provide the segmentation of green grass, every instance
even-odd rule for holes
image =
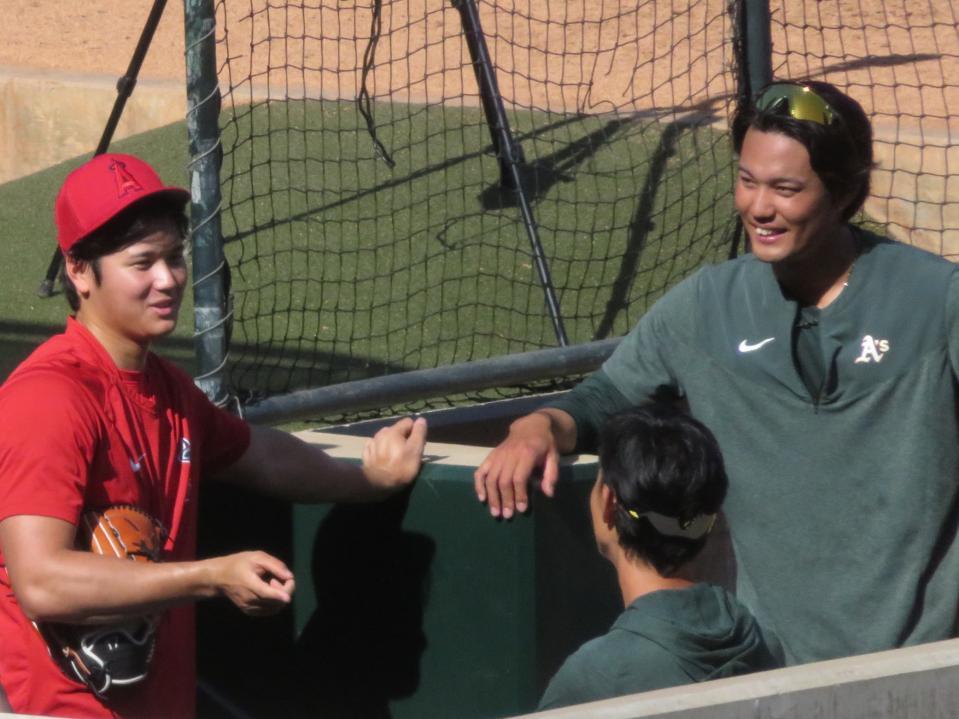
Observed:
[[[295,102],[240,109],[226,124],[224,180],[224,219],[235,296],[234,381],[250,392],[274,392],[545,347],[556,343],[520,214],[510,195],[498,189],[499,170],[481,114],[477,109],[389,105],[374,107],[378,135],[396,163],[392,169],[374,155],[366,127],[350,102]],[[530,168],[525,180],[571,342],[623,334],[664,290],[700,264],[726,257],[725,229],[731,216],[730,157],[725,139],[707,127],[671,126],[656,121],[594,116],[560,116],[529,112],[511,116],[514,135],[521,138]],[[0,187],[0,216],[5,236],[0,263],[3,299],[0,321],[0,371],[5,376],[39,341],[62,327],[67,307],[61,295],[41,300],[35,294],[54,246],[53,202],[57,188],[77,159]],[[179,123],[116,143],[112,149],[142,155],[169,181],[186,185],[186,131]],[[192,360],[192,307],[185,304],[180,327],[160,350],[189,366]]]
[[[225,165],[225,195],[235,200],[223,223],[234,273],[237,319],[234,337],[250,351],[237,351],[239,385],[272,392],[331,383],[392,371],[435,366],[556,345],[519,209],[498,187],[499,171],[479,109],[390,105],[375,109],[377,133],[396,163],[392,169],[374,155],[368,132],[351,103],[297,102],[242,109],[224,134],[227,147],[237,146]],[[705,260],[721,260],[726,254],[723,233],[731,216],[730,157],[725,140],[708,127],[683,127],[604,116],[562,116],[527,113],[512,116],[513,132],[522,138],[530,168],[527,177],[540,236],[572,342],[622,334],[665,289]]]

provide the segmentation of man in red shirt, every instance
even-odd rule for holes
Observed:
[[[56,201],[58,240],[65,259],[64,290],[74,312],[64,332],[43,344],[12,373],[0,391],[0,683],[14,712],[75,717],[145,716],[188,717],[195,713],[194,600],[223,595],[249,615],[279,611],[291,601],[295,578],[282,560],[257,550],[196,561],[197,485],[208,475],[296,502],[357,501],[380,498],[412,481],[419,470],[426,433],[425,421],[406,419],[380,432],[367,446],[362,467],[342,463],[284,432],[250,425],[211,404],[186,374],[150,351],[151,342],[174,330],[187,275],[184,253],[186,190],[164,185],[151,166],[130,155],[101,154],[69,175]],[[38,628],[51,623],[103,626],[147,618],[155,623],[155,650],[146,679],[99,693],[58,666]],[[160,563],[120,561],[75,548],[77,526],[83,513],[118,505],[133,506],[159,522],[167,532]]]

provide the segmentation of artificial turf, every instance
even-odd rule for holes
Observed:
[[[352,102],[296,101],[239,108],[224,116],[223,225],[235,299],[231,380],[251,396],[552,346],[557,343],[515,194],[503,190],[488,128],[479,109],[390,104],[374,108],[377,136],[395,164],[391,167],[374,152],[371,136]],[[724,137],[702,119],[670,124],[656,118],[607,115],[552,115],[528,111],[509,116],[526,156],[523,180],[571,343],[623,334],[664,290],[704,262],[722,260],[727,255],[731,220],[731,155]],[[53,198],[64,176],[82,157],[0,186],[2,309],[0,313],[0,375],[5,376],[40,340],[62,327],[67,308],[61,294],[42,300],[35,293],[54,247]],[[111,150],[135,153],[153,163],[167,181],[188,186],[186,130],[182,122],[115,143]],[[192,367],[192,308],[186,302],[178,331],[161,346],[161,351]]]
[[[392,104],[376,109],[376,136],[394,165],[375,153],[372,137],[351,102],[297,101],[242,108],[225,123],[224,225],[236,303],[234,383],[254,395],[353,380],[381,373],[438,366],[557,345],[556,337],[515,195],[502,189],[499,165],[481,109]],[[521,141],[527,160],[522,176],[569,339],[573,344],[624,333],[664,290],[701,264],[726,257],[731,226],[731,158],[725,139],[702,118],[670,124],[656,118],[606,115],[552,115],[529,112],[511,115],[512,134]]]

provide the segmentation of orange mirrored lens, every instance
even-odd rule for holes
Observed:
[[[832,108],[818,95],[811,89],[805,86],[789,84],[776,84],[768,87],[756,101],[756,107],[761,111],[774,110],[784,105],[790,117],[799,120],[815,122],[822,125],[830,125],[836,117]]]

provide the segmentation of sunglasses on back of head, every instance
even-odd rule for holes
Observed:
[[[809,87],[802,85],[787,83],[775,83],[764,89],[757,99],[755,105],[758,110],[763,112],[779,110],[785,108],[789,115],[796,120],[809,121],[825,126],[830,125],[837,119],[838,115],[829,104]]]

